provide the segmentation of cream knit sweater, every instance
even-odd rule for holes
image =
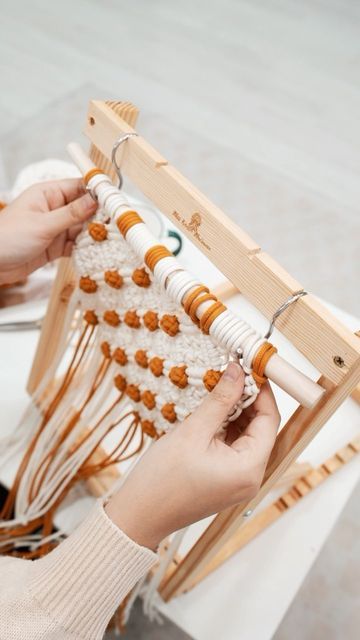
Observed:
[[[42,559],[33,561],[7,557],[0,558],[0,640],[100,640],[117,606],[140,578],[147,572],[157,559],[155,552],[138,545],[117,528],[107,516],[99,500],[76,531],[53,551]]]

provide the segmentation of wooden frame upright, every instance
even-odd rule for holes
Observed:
[[[277,327],[312,364],[321,374],[319,382],[327,391],[312,410],[299,406],[279,433],[269,461],[261,488],[255,498],[219,513],[183,559],[167,575],[160,587],[161,596],[166,600],[189,589],[217,556],[242,523],[244,514],[254,508],[305,448],[338,407],[352,392],[360,381],[360,337],[352,333],[312,296],[308,294],[283,313],[277,322]],[[220,270],[229,281],[269,320],[278,307],[291,295],[303,287],[267,254],[241,229],[201,193],[143,138],[139,135],[130,138],[120,149],[117,158],[123,172]],[[111,153],[114,142],[123,134],[133,132],[138,114],[137,108],[128,102],[90,101],[85,131],[91,143],[90,152],[91,159],[114,179],[111,162]],[[70,259],[62,259],[54,285],[28,384],[28,391],[33,394],[55,353],[57,343],[62,333],[69,330],[71,318],[67,312],[69,299],[75,285]]]

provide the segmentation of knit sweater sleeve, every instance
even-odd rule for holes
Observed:
[[[158,559],[154,552],[138,545],[117,528],[107,516],[99,500],[79,527],[53,551],[43,558],[33,561],[4,557],[0,559],[0,640],[68,640],[100,640],[116,608],[135,584],[151,567]]]

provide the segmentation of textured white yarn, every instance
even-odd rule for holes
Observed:
[[[152,621],[157,615],[155,608],[157,597],[157,590],[166,572],[177,552],[189,527],[185,527],[174,534],[170,542],[167,549],[163,551],[159,564],[156,568],[151,578],[143,589],[142,595],[143,601],[143,611]]]
[[[118,369],[128,383],[138,385],[140,392],[148,390],[156,395],[156,408],[149,410],[140,402],[134,404],[142,419],[152,420],[158,429],[166,431],[170,425],[160,412],[165,403],[174,403],[177,417],[181,420],[194,410],[207,392],[203,382],[203,375],[209,370],[222,371],[230,358],[239,358],[245,372],[245,383],[243,396],[238,406],[228,419],[234,420],[243,409],[254,401],[259,391],[252,375],[251,365],[254,356],[265,340],[245,322],[228,310],[216,317],[210,328],[210,335],[204,335],[186,314],[181,304],[188,294],[200,284],[197,278],[188,273],[174,257],[165,257],[156,263],[153,275],[143,263],[145,252],[158,243],[144,223],[135,224],[127,232],[125,241],[117,227],[116,220],[120,215],[131,208],[123,194],[102,174],[97,174],[89,180],[88,186],[98,199],[99,208],[94,220],[101,222],[106,220],[107,238],[104,242],[96,242],[85,229],[78,240],[75,252],[75,261],[79,275],[96,281],[98,287],[95,294],[80,292],[81,307],[95,311],[100,322],[97,330],[100,342],[108,342],[112,351],[117,347],[124,348],[129,362]],[[151,333],[143,324],[137,330],[129,327],[123,322],[125,313],[134,309],[140,318],[149,310],[155,311],[161,318],[164,314],[175,315],[179,322],[179,333],[175,336],[169,336],[160,329]],[[140,349],[145,350],[149,359],[156,356],[164,360],[163,375],[158,379],[147,369],[142,368],[135,362],[135,352]],[[183,390],[174,385],[168,378],[171,368],[185,366],[189,384]],[[143,266],[153,282],[149,288],[138,287],[131,280],[132,271]],[[119,290],[111,289],[103,279],[106,270],[118,271],[125,282]],[[118,327],[110,327],[102,320],[105,310],[115,310],[121,321]],[[199,316],[211,305],[211,301],[199,305]]]
[[[181,420],[194,410],[207,392],[202,379],[208,369],[222,370],[228,359],[228,353],[216,346],[211,338],[201,333],[179,305],[175,303],[155,279],[149,288],[138,287],[131,279],[132,274],[135,269],[143,266],[127,240],[125,241],[118,230],[113,219],[106,227],[108,231],[108,239],[103,242],[95,242],[86,230],[80,236],[74,254],[77,271],[80,275],[89,277],[97,282],[98,288],[94,295],[80,291],[80,302],[83,309],[90,309],[95,311],[100,321],[97,331],[98,343],[107,342],[113,352],[117,347],[124,348],[129,361],[125,366],[116,365],[118,373],[124,376],[129,383],[138,385],[140,392],[148,390],[156,395],[156,409],[149,410],[141,403],[134,404],[142,419],[153,420],[160,431],[168,430],[170,423],[161,415],[161,408],[167,403],[175,403],[177,416]],[[180,323],[180,331],[175,337],[170,336],[160,329],[152,332],[143,325],[135,330],[122,321],[118,327],[110,327],[102,320],[105,310],[115,310],[123,321],[126,311],[135,310],[140,318],[149,310],[156,312],[161,318],[164,314],[176,315]],[[149,369],[144,369],[135,362],[135,352],[140,349],[146,351],[149,359],[156,356],[164,360],[164,375],[157,379]],[[187,365],[188,386],[182,390],[173,384],[168,377],[171,367]],[[103,279],[105,270],[118,271],[124,280],[123,286],[118,290],[110,288]],[[104,216],[100,209],[96,215],[95,220],[102,220]],[[148,241],[149,231],[145,237],[147,249],[155,243]],[[189,282],[192,287],[197,282],[193,277]],[[146,269],[151,279],[154,276]],[[177,270],[180,264],[176,263]]]
[[[48,159],[39,162],[30,164],[20,171],[11,190],[10,196],[10,200],[14,199],[26,189],[36,183],[65,178],[73,178],[80,177],[80,172],[74,164],[57,159]]]
[[[153,274],[145,267],[152,281],[150,288],[142,288],[134,284],[131,277],[134,270],[143,266],[144,253],[157,242],[144,224],[137,224],[129,230],[125,242],[116,225],[116,218],[131,208],[124,197],[104,175],[96,175],[90,180],[89,187],[97,196],[100,205],[94,221],[107,222],[108,239],[103,242],[95,242],[85,229],[79,237],[75,252],[75,262],[79,276],[88,276],[99,285],[94,295],[79,290],[72,300],[70,312],[74,312],[73,305],[80,304],[81,308],[95,311],[100,321],[90,346],[76,374],[81,382],[68,392],[65,403],[60,405],[46,425],[21,480],[17,494],[14,519],[0,524],[4,529],[37,518],[46,513],[69,480],[73,477],[112,423],[129,409],[129,401],[125,398],[103,421],[82,447],[68,458],[67,454],[85,428],[94,423],[105,406],[110,406],[114,391],[113,378],[120,372],[129,383],[138,385],[140,392],[148,390],[155,394],[156,409],[149,410],[141,402],[132,404],[143,419],[154,421],[158,431],[165,431],[172,425],[162,416],[161,409],[166,403],[174,403],[178,420],[182,420],[197,407],[207,392],[202,378],[208,370],[222,371],[231,357],[237,358],[240,350],[242,365],[246,374],[244,393],[240,403],[228,419],[232,420],[257,397],[258,388],[251,374],[251,365],[254,355],[264,341],[251,327],[228,310],[222,313],[212,323],[209,335],[203,334],[182,309],[181,302],[192,290],[201,284],[198,279],[187,272],[175,258],[167,257],[157,262]],[[45,482],[35,499],[29,504],[28,491],[35,472],[53,447],[56,440],[56,428],[59,423],[65,424],[73,414],[72,407],[80,406],[98,368],[102,356],[100,346],[104,342],[108,342],[112,352],[119,346],[126,351],[128,362],[124,367],[112,362],[99,390],[87,406],[77,424],[58,448],[49,465]],[[182,530],[175,535],[157,570],[148,585],[140,584],[128,602],[125,613],[127,618],[137,593],[142,590],[146,613],[153,618],[157,588],[184,534]],[[150,309],[161,317],[166,314],[178,317],[180,332],[175,336],[169,336],[161,329],[151,332],[143,325],[142,316]],[[30,439],[39,417],[39,410],[33,404],[21,423],[15,437],[10,438],[8,452],[14,453],[24,441]],[[164,373],[159,379],[148,369],[141,368],[135,361],[135,352],[140,349],[145,350],[149,359],[156,356],[164,360]],[[36,394],[36,401],[54,376],[67,344],[65,338],[60,345],[56,357]],[[176,386],[168,378],[171,368],[186,365],[188,384],[183,390]],[[119,272],[125,281],[120,290],[110,288],[103,279],[106,270]],[[127,310],[135,310],[141,319],[141,325],[139,329],[130,328],[123,320]],[[102,320],[105,310],[115,310],[123,322],[117,327],[111,327]],[[17,545],[28,544],[34,548],[45,542],[36,533],[18,538]],[[14,191],[14,196],[35,181],[30,170],[19,182]],[[55,164],[42,179],[59,178]],[[66,175],[78,175],[77,170],[69,164],[66,168]],[[208,302],[199,307],[200,315],[212,303]],[[49,536],[46,540],[63,536],[60,532]],[[125,480],[123,475],[110,492]]]

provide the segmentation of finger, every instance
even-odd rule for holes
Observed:
[[[53,237],[73,226],[85,222],[89,217],[95,213],[97,206],[92,197],[87,193],[66,205],[51,212],[46,216],[47,228]]]
[[[212,435],[215,434],[228,414],[241,397],[243,391],[244,381],[244,374],[242,368],[233,361],[227,367],[220,380],[212,392],[208,395],[194,412],[191,417],[191,424],[196,424],[196,428],[202,428]]]
[[[64,257],[69,257],[72,253],[73,248],[74,244],[72,241],[67,241],[64,247],[63,254]]]
[[[52,262],[63,255],[65,245],[67,240],[66,233],[62,233],[57,235],[47,248],[46,251],[48,262]]]
[[[280,422],[280,417],[274,395],[268,382],[262,388],[254,404],[255,415],[249,422],[241,436],[233,442],[232,447],[239,450],[250,445],[259,461],[267,461],[274,444]]]
[[[69,240],[74,241],[78,235],[82,230],[83,226],[82,224],[78,224],[80,225],[75,225],[69,228],[67,232],[67,236]]]
[[[29,191],[30,197],[34,192],[37,197],[40,190],[45,200],[47,207],[50,211],[66,205],[80,197],[86,192],[84,183],[82,178],[69,178],[62,180],[51,180],[34,185]],[[36,205],[38,201],[38,197],[36,199]]]
[[[76,178],[74,179],[66,179],[60,180],[55,183],[61,192],[63,200],[61,204],[53,208],[58,208],[58,207],[69,203],[85,194],[86,190],[84,182],[82,178]]]

